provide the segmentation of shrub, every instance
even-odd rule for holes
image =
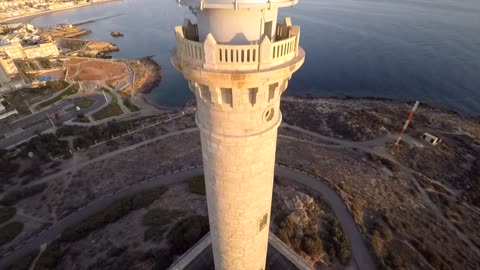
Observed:
[[[383,239],[382,239],[379,231],[375,230],[374,230],[372,235],[370,239],[370,243],[374,253],[375,253],[377,257],[383,257],[384,249],[385,246],[384,243]]]
[[[182,254],[195,244],[199,240],[209,231],[209,226],[208,217],[196,215],[185,218],[176,223],[168,233],[167,238],[169,242],[171,254]]]
[[[168,210],[156,208],[148,211],[144,216],[142,220],[142,224],[148,227],[144,233],[144,241],[151,241],[160,242],[163,240],[163,236],[166,230],[167,230],[166,225],[170,223],[173,219],[184,214],[184,211],[172,210]]]
[[[335,255],[341,264],[346,265],[350,261],[351,253],[350,247],[347,239],[337,219],[331,219],[329,222],[329,236],[330,252],[329,250],[330,255]]]
[[[95,100],[86,97],[83,97],[75,99],[74,104],[76,106],[82,109],[85,109],[91,107],[94,103],[95,105]]]
[[[40,256],[37,261],[35,265],[34,270],[46,270],[53,269],[57,266],[64,254],[64,250],[62,249],[60,241],[57,240],[49,244],[45,250]]]
[[[14,221],[7,224],[2,227],[0,227],[0,246],[1,246],[10,242],[16,238],[23,230],[24,224],[20,222]]]
[[[15,175],[20,167],[19,164],[11,162],[12,161],[6,160],[2,160],[0,157],[0,179],[8,179],[11,177],[15,176]]]
[[[111,94],[112,99],[110,103],[105,107],[99,111],[94,113],[92,116],[97,121],[116,116],[120,115],[124,113],[120,106],[119,107],[118,101],[116,96]]]
[[[121,246],[119,247],[114,247],[108,250],[107,255],[107,257],[117,257],[124,253],[128,248],[127,246]]]
[[[290,246],[294,251],[298,253],[303,250],[302,241],[303,236],[302,238],[303,233],[296,223],[295,223],[287,216],[286,215],[284,219],[280,224],[280,228],[278,232],[279,239],[280,239],[286,244]]]
[[[196,176],[191,178],[188,182],[188,188],[190,192],[195,194],[202,195],[206,196],[205,181],[204,176],[202,175],[198,176]]]
[[[62,90],[69,86],[69,83],[65,81],[48,81],[46,87],[51,89],[55,91]]]
[[[158,243],[163,241],[163,237],[167,229],[165,226],[151,226],[146,229],[144,233],[144,241],[158,242]]]
[[[48,186],[44,183],[40,184],[34,185],[28,187],[24,187],[18,190],[14,190],[7,193],[0,202],[0,204],[8,206],[11,206],[15,204],[19,201],[36,195],[42,192],[42,191]]]
[[[79,84],[76,84],[72,85],[66,89],[61,93],[50,99],[38,104],[36,108],[37,110],[45,107],[50,106],[55,103],[59,101],[65,97],[72,95],[77,93],[80,87],[79,88]]]
[[[128,98],[123,98],[123,103],[130,111],[135,112],[140,110],[140,107],[139,107],[132,103],[130,99]]]
[[[21,177],[30,176],[38,176],[42,175],[43,172],[39,165],[40,164],[33,164],[22,172],[21,172],[19,176]]]
[[[160,197],[167,191],[167,187],[161,187],[146,191],[145,191],[124,199],[115,202],[102,211],[73,227],[67,229],[62,233],[61,240],[67,242],[72,242],[84,238],[90,233],[120,219],[131,212],[147,206],[151,204]]]
[[[57,138],[54,134],[42,134],[33,138],[28,142],[22,145],[22,150],[21,155],[26,157],[30,151],[41,157],[39,158],[45,161],[50,161],[50,155],[54,157],[63,154],[69,150],[69,145],[67,141],[61,140]]]
[[[0,224],[2,224],[8,221],[15,216],[16,212],[16,208],[12,207],[0,207]]]
[[[308,255],[316,257],[321,255],[324,251],[322,242],[318,234],[313,234],[315,235],[305,235],[303,241],[303,249]]]
[[[31,267],[30,266],[34,260],[37,256],[39,252],[39,250],[34,250],[25,256],[16,261],[15,263],[8,268],[8,270],[27,270]]]
[[[53,169],[58,167],[63,163],[59,161],[55,161],[51,163],[49,167],[51,169]]]
[[[143,226],[162,226],[166,225],[174,218],[183,215],[184,213],[183,211],[175,210],[168,210],[157,208],[149,210],[143,217],[142,222]]]

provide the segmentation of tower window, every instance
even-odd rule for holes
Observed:
[[[268,222],[268,213],[264,214],[259,220],[258,225],[258,231],[261,232],[266,226]]]
[[[264,120],[268,122],[269,122],[273,119],[274,115],[275,112],[273,108],[271,108],[267,109],[264,113]]]
[[[222,103],[227,104],[232,107],[233,106],[232,93],[232,88],[221,88],[221,93]]]
[[[249,95],[249,102],[253,107],[256,103],[256,99],[258,92],[258,88],[250,88],[248,89]]]
[[[271,41],[272,39],[272,32],[273,22],[271,21],[266,21],[264,24],[264,34],[268,36]]]
[[[278,86],[278,83],[273,84],[269,85],[269,92],[268,101],[270,102],[275,96],[275,92]]]
[[[211,101],[211,97],[210,92],[208,86],[203,85],[199,85],[199,87],[200,97],[206,101]]]

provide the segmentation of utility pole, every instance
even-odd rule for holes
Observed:
[[[396,141],[391,150],[392,154],[396,154],[395,153],[402,138],[411,121],[413,118],[414,114],[416,111],[420,103],[419,101],[416,101],[412,109],[409,113],[406,121]]]

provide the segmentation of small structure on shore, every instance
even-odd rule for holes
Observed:
[[[429,133],[424,133],[421,138],[425,141],[435,146],[442,142],[442,139],[439,138]]]
[[[114,31],[115,32],[111,32],[111,36],[114,37],[123,37],[124,35],[124,34],[120,32]]]

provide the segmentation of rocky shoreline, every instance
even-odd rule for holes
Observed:
[[[136,93],[147,94],[151,93],[161,82],[161,67],[158,63],[153,60],[151,56],[145,57],[135,61],[132,65],[135,71],[135,84],[134,88]]]
[[[362,100],[379,101],[410,104],[412,107],[416,100],[410,100],[394,98],[379,97],[371,96],[322,96],[309,93],[304,94],[300,94],[298,95],[294,94],[285,96],[286,97],[291,97],[308,100],[322,99],[343,100]],[[474,115],[462,113],[460,110],[438,103],[434,103],[421,101],[422,107],[428,107],[432,109],[436,109],[441,111],[458,115],[463,117],[470,118],[479,118],[480,120],[480,115]]]

